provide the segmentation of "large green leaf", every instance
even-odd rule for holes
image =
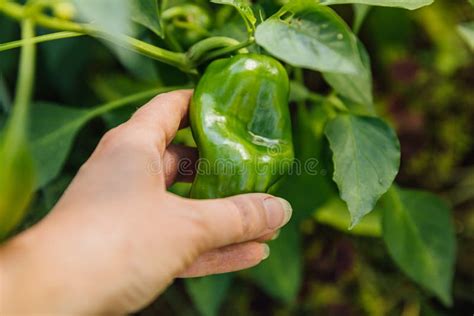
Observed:
[[[215,275],[201,278],[189,279],[185,280],[185,286],[196,308],[197,308],[201,315],[206,316],[214,316],[218,315],[219,309],[227,294],[231,284],[233,274],[223,274],[219,275]]]
[[[360,56],[360,62],[361,60],[359,71],[355,74],[345,74],[324,72],[323,75],[326,81],[334,88],[336,92],[343,96],[348,98],[356,103],[361,104],[366,108],[368,113],[372,114],[375,113],[373,105],[372,82],[372,76],[370,58],[363,44],[355,38],[358,43],[358,48]]]
[[[86,110],[73,108],[49,103],[37,103],[32,108],[32,123],[30,135],[32,146],[32,151],[39,171],[37,184],[38,188],[42,187],[56,177],[60,172],[66,160],[76,136],[79,131],[90,118],[90,112]]]
[[[469,23],[460,24],[458,27],[458,32],[463,38],[472,50],[474,51],[474,22],[467,22]]]
[[[384,240],[390,254],[394,260],[406,274],[423,287],[434,293],[445,305],[451,305],[452,301],[451,294],[452,281],[454,273],[454,266],[456,255],[456,245],[454,228],[449,208],[443,200],[433,194],[419,191],[401,190],[393,188],[383,197],[384,207],[382,222]]]
[[[371,5],[376,6],[399,7],[413,10],[425,6],[432,4],[435,0],[321,0],[321,3],[329,5],[336,4],[348,4],[357,3]]]
[[[133,21],[142,25],[153,31],[156,34],[161,37],[163,37],[163,27],[162,22],[160,16],[160,8],[157,0],[133,0],[132,3],[132,19]]]
[[[326,133],[333,153],[334,169],[334,180],[338,186],[341,197],[348,205],[352,220],[351,228],[355,226],[363,216],[372,211],[380,197],[390,188],[398,172],[400,163],[400,144],[394,131],[385,123],[377,118],[341,114],[327,124]]]
[[[294,302],[300,290],[302,278],[302,256],[301,241],[297,223],[293,221],[282,230],[278,239],[269,243],[271,250],[270,257],[262,262],[256,267],[246,272],[250,278],[266,292],[275,298],[286,303]]]
[[[257,27],[256,38],[257,43],[278,58],[296,67],[306,68],[319,71],[337,73],[349,73],[356,74],[361,67],[359,54],[355,37],[344,21],[333,11],[329,8],[318,4],[313,0],[299,0],[289,2],[276,14]]]

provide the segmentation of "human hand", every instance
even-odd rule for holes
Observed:
[[[0,248],[1,290],[3,301],[0,313],[58,313],[71,314],[126,313],[135,311],[145,306],[158,296],[177,277],[192,277],[241,270],[255,265],[268,256],[268,248],[263,242],[271,238],[291,218],[291,208],[286,201],[264,194],[251,194],[215,200],[189,200],[170,194],[165,190],[176,180],[187,180],[177,172],[180,161],[184,158],[196,159],[197,155],[193,149],[170,144],[178,129],[186,124],[186,116],[192,91],[179,91],[160,95],[139,110],[129,121],[106,134],[89,160],[85,163],[64,195],[52,211],[42,222],[9,241]]]

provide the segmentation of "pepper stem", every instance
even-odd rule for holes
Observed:
[[[206,61],[208,61],[227,54],[237,51],[241,53],[248,53],[247,47],[254,43],[254,39],[252,38],[244,42],[240,42],[235,39],[227,37],[212,37],[203,40],[197,43],[188,50],[187,56],[190,61],[193,65],[199,65]]]

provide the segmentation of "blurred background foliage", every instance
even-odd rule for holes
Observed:
[[[244,315],[470,315],[474,310],[474,60],[472,52],[457,31],[457,24],[474,20],[474,9],[465,0],[437,0],[434,5],[415,11],[390,8],[372,8],[360,30],[360,36],[372,59],[376,107],[396,128],[402,144],[402,167],[397,182],[405,187],[426,189],[444,196],[454,208],[455,224],[458,244],[453,307],[448,309],[430,297],[400,272],[388,255],[380,236],[380,224],[376,209],[352,232],[347,231],[348,222],[347,211],[338,199],[326,200],[334,189],[323,181],[314,186],[314,179],[298,179],[298,185],[289,185],[283,188],[285,196],[293,197],[297,218],[272,245],[272,251],[276,256],[255,269],[241,273],[234,281],[221,283],[230,290],[227,295],[207,297],[196,287],[187,291],[183,283],[179,281],[140,315],[192,315],[203,314]],[[85,37],[40,44],[35,99],[86,109],[150,88],[182,84],[189,80],[186,76],[170,67],[118,49],[111,50],[99,41]],[[127,119],[140,103],[83,122],[65,166],[59,176],[43,188],[36,198],[24,228],[42,218],[53,206],[83,162],[87,159],[105,131]],[[7,51],[0,54],[0,129],[10,109],[18,63],[18,51]],[[307,148],[305,138],[319,139],[322,129],[312,117],[324,114],[310,109],[306,116],[298,119],[295,141],[302,155],[314,152],[319,148]],[[244,41],[245,37],[239,17],[230,8],[218,16],[213,34],[229,35]],[[0,15],[0,43],[19,39],[19,28],[17,23]],[[313,72],[302,74],[308,87],[320,94],[331,91],[320,75]],[[334,6],[350,25],[353,21],[354,11],[351,5]],[[258,2],[270,15],[277,7],[278,1],[264,0]],[[162,43],[150,31],[143,31],[142,38],[167,46],[174,43]],[[199,312],[192,304],[188,293],[194,293],[202,302]],[[189,131],[178,135],[178,142],[190,142]],[[177,185],[171,190],[184,195],[189,186]],[[328,170],[321,170],[321,179],[331,174]],[[193,1],[201,3],[208,9],[208,1]],[[301,213],[314,215],[305,218]],[[287,245],[300,245],[297,249]]]

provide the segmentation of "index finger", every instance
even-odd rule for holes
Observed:
[[[136,125],[149,130],[149,133],[157,136],[157,144],[163,152],[172,141],[176,135],[177,131],[187,125],[187,117],[190,101],[194,90],[178,90],[172,92],[160,94],[154,98],[138,110],[126,124]]]

